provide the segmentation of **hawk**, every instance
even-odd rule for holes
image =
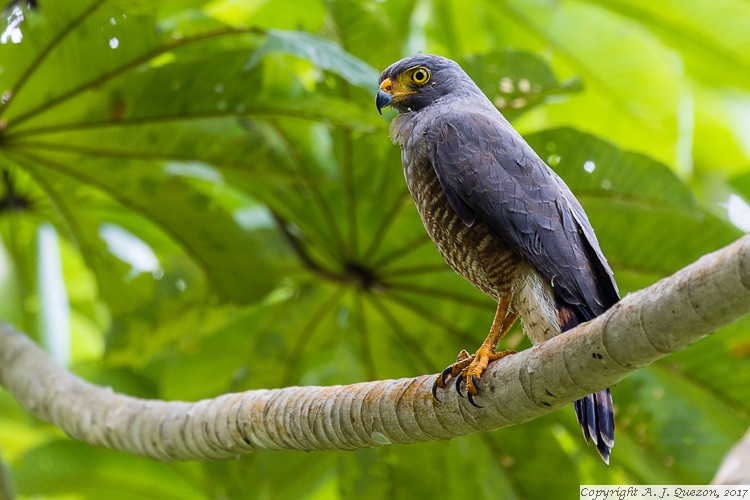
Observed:
[[[598,316],[619,300],[617,284],[584,210],[563,180],[539,157],[456,62],[436,55],[419,54],[397,61],[382,72],[376,100],[378,111],[389,105],[399,112],[390,125],[391,140],[400,144],[405,179],[426,230],[448,265],[499,304],[486,340],[472,356],[463,350],[456,361],[438,376],[432,391],[434,396],[453,377],[459,394],[464,381],[469,400],[475,407],[479,381],[488,364],[513,352],[497,350],[497,345],[519,316],[532,343],[537,344]],[[609,388],[576,400],[574,407],[586,441],[593,440],[602,459],[607,463],[614,443],[614,413]]]

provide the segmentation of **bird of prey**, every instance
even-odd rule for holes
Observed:
[[[616,282],[583,208],[562,179],[539,157],[456,62],[436,55],[419,54],[397,61],[382,72],[376,100],[378,111],[389,105],[399,112],[390,125],[391,140],[400,144],[404,176],[426,230],[448,265],[499,304],[487,339],[472,356],[465,351],[436,380],[433,391],[434,396],[453,377],[459,394],[464,381],[469,400],[475,407],[479,381],[488,364],[513,352],[496,350],[498,343],[519,316],[532,343],[540,343],[599,315],[620,300]],[[607,463],[614,443],[614,416],[610,390],[606,389],[575,401],[575,410],[586,441],[593,440],[602,459]]]

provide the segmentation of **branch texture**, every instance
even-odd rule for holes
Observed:
[[[145,400],[118,394],[85,382],[62,369],[24,335],[0,324],[0,382],[12,392],[20,403],[40,418],[61,428],[72,437],[97,445],[164,460],[229,458],[255,449],[348,450],[389,444],[445,439],[522,423],[539,417],[585,395],[614,384],[636,370],[681,349],[750,312],[750,236],[745,236],[728,247],[703,257],[690,266],[648,288],[628,296],[603,315],[560,336],[490,366],[481,381],[482,391],[476,401],[485,407],[476,409],[453,391],[439,392],[442,402],[435,402],[430,392],[435,375],[328,387],[295,387],[230,394],[192,403]]]

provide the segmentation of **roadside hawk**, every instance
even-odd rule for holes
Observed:
[[[620,299],[616,283],[583,208],[560,177],[544,163],[456,62],[439,56],[419,54],[395,62],[382,73],[376,103],[378,110],[390,105],[399,112],[390,127],[392,141],[400,143],[403,168],[407,184],[427,232],[448,264],[458,273],[499,304],[487,338],[473,356],[463,350],[456,362],[439,375],[432,390],[435,396],[451,377],[460,395],[464,381],[469,400],[475,407],[481,376],[488,364],[513,352],[496,350],[498,343],[519,316],[532,343],[539,343],[600,315]],[[610,390],[605,389],[575,402],[575,410],[586,441],[592,440],[607,464],[614,441],[614,416]]]

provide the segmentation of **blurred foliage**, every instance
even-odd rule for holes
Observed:
[[[130,3],[122,0],[39,1],[35,9],[16,1],[3,11],[9,27],[0,38],[0,316],[50,348],[60,342],[71,347],[70,368],[89,380],[140,397],[194,400],[233,391],[298,384],[334,384],[415,375],[444,367],[461,348],[474,349],[484,337],[494,310],[493,303],[447,269],[425,234],[403,182],[398,149],[387,140],[387,121],[376,114],[373,99],[379,69],[418,50],[456,58],[580,198],[613,266],[623,294],[644,287],[734,239],[750,226],[750,127],[750,4],[741,0],[648,2],[644,0],[543,0],[465,1],[175,0]],[[344,453],[259,453],[226,462],[162,464],[72,442],[22,410],[7,393],[0,394],[0,444],[22,498],[418,498],[422,497],[481,498],[576,498],[578,483],[707,483],[724,455],[750,423],[750,320],[743,320],[693,347],[638,372],[614,388],[618,431],[611,467],[605,467],[583,442],[572,411],[566,409],[521,426],[455,440]],[[58,291],[70,306],[70,318],[53,338],[39,326],[43,317],[59,319],[45,304],[40,289],[55,286],[40,270],[39,228],[50,225],[59,233],[64,280]],[[505,344],[521,350],[529,345],[516,327]]]

